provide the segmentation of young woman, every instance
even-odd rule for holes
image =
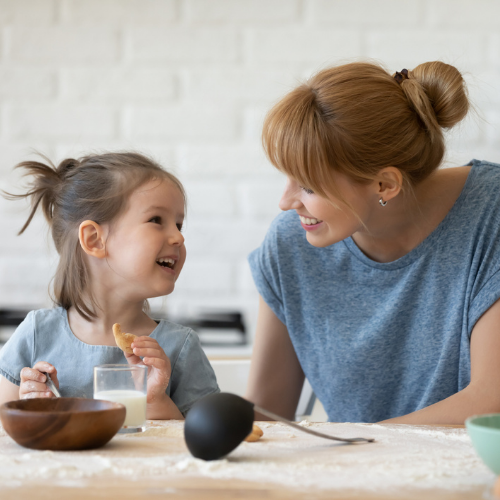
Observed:
[[[292,419],[305,375],[323,404],[330,421],[383,421],[420,424],[461,424],[472,414],[500,411],[500,177],[500,165],[474,160],[466,166],[440,169],[445,149],[443,132],[465,118],[469,105],[462,76],[455,67],[439,62],[431,62],[391,75],[375,64],[355,63],[324,70],[283,98],[268,114],[263,128],[263,144],[271,163],[288,177],[280,206],[285,212],[275,219],[261,247],[248,257],[261,298],[257,332],[247,397],[258,404]]]

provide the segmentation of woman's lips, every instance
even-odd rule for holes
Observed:
[[[307,231],[313,231],[319,228],[323,223],[323,221],[311,225],[305,224],[301,221],[301,226]]]
[[[302,226],[305,230],[310,231],[314,230],[320,227],[323,222],[323,221],[317,219],[312,217],[307,217],[299,214],[299,218]]]

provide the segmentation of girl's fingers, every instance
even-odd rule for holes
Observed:
[[[41,361],[36,363],[32,368],[41,372],[46,372],[52,375],[57,375],[57,371],[55,367],[51,364],[47,362],[43,361]]]
[[[46,384],[30,380],[28,380],[21,385],[20,391],[25,394],[33,392],[47,392],[48,390]]]
[[[21,370],[20,376],[21,374],[21,383],[23,383],[29,380],[36,381],[41,383],[45,383],[46,379],[46,376],[42,373],[36,369],[27,367],[26,367]]]
[[[142,361],[140,357],[134,354],[130,354],[124,353],[128,364],[133,365],[142,364]]]
[[[143,337],[138,339],[137,340],[136,338],[132,344],[132,348],[136,347],[139,348],[156,348],[162,350],[163,350],[156,340],[152,339],[150,339],[147,337]]]
[[[167,357],[162,349],[154,348],[141,348],[137,347],[133,349],[134,353],[136,356],[147,357],[151,357],[162,358]]]
[[[148,366],[151,366],[159,370],[164,371],[168,368],[168,364],[164,359],[155,357],[145,357],[142,362]]]
[[[138,342],[138,341],[142,342],[144,341],[149,342],[158,343],[157,340],[149,336],[139,336],[134,339],[134,342]]]
[[[25,394],[21,396],[21,399],[43,398],[51,398],[55,397],[51,391],[47,392],[32,392]]]

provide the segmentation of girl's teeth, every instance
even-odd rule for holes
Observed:
[[[323,222],[315,218],[308,218],[301,216],[299,216],[302,223],[303,223],[307,225],[313,225]]]
[[[175,261],[172,259],[163,259],[163,258],[156,261],[161,265],[165,265],[168,267],[173,268]]]

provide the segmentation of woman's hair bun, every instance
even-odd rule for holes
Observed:
[[[465,117],[469,108],[469,101],[464,80],[460,72],[454,66],[438,61],[434,61],[420,64],[411,71],[411,78],[414,78],[423,88],[429,100],[434,112],[438,125],[443,128],[451,128]]]

